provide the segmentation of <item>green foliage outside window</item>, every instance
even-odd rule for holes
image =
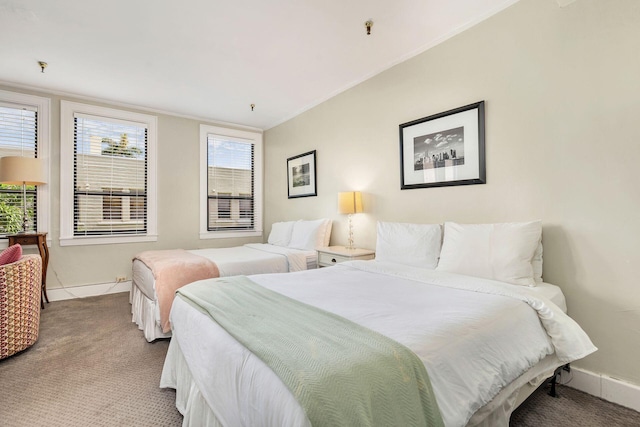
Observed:
[[[23,227],[23,203],[22,186],[16,185],[10,185],[0,184],[0,234],[13,234],[22,231]],[[27,207],[28,217],[30,221],[29,229],[33,230],[34,212],[33,206],[34,186],[27,186]]]
[[[108,144],[106,148],[102,149],[102,155],[118,156],[123,157],[136,157],[142,153],[141,149],[135,146],[129,146],[128,135],[124,132],[120,137],[120,141],[115,141],[110,138],[102,138],[102,144]]]

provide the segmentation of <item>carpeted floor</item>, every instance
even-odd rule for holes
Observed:
[[[0,361],[0,425],[5,427],[34,426],[63,427],[105,426],[181,426],[182,417],[175,408],[175,392],[158,387],[164,358],[168,347],[168,340],[148,344],[142,334],[131,321],[128,292],[88,298],[48,303],[42,314],[39,340],[33,347],[13,357]],[[610,403],[570,388],[560,386],[559,391],[561,398],[553,399],[540,389],[512,415],[511,427],[552,425],[559,426],[640,426],[640,413]]]
[[[510,427],[564,426],[595,427],[605,426],[610,427],[640,427],[640,413],[624,407],[620,406],[566,386],[558,387],[559,398],[553,398],[547,394],[549,389],[542,387],[532,394],[527,401],[512,413]]]
[[[52,302],[42,311],[39,338],[36,344],[22,353],[0,361],[0,425],[8,427],[29,426],[180,426],[183,418],[175,408],[175,391],[159,388],[159,380],[169,341],[161,341],[149,344],[131,320],[128,292],[81,299]]]

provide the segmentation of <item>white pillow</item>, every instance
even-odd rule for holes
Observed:
[[[478,224],[460,224],[449,222],[445,223],[444,230],[444,240],[437,270],[451,272],[501,281],[517,285],[528,286],[535,286],[532,261],[535,252],[541,240],[542,226],[540,221],[520,223]]]
[[[542,274],[543,270],[543,249],[542,242],[540,241],[532,259],[533,274],[535,282],[539,283],[543,282]]]
[[[289,242],[288,247],[306,250],[314,250],[319,247],[325,246],[327,223],[330,220],[322,219],[317,220],[299,220],[294,223],[290,242]]]
[[[287,247],[291,239],[292,233],[293,228],[295,221],[288,221],[286,222],[279,222],[273,223],[268,239],[268,243],[274,245]]]
[[[436,269],[441,246],[442,231],[440,224],[418,224],[385,222],[377,221],[376,260],[394,262],[429,269]]]
[[[324,238],[322,242],[322,247],[326,247],[329,246],[332,228],[332,222],[330,219],[326,219],[325,221]]]

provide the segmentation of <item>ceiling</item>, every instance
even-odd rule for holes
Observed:
[[[74,95],[223,123],[234,123],[266,130],[285,121],[380,72],[437,44],[509,6],[518,0],[201,0],[170,1],[166,0],[0,0],[0,83],[70,95]],[[366,20],[373,20],[371,35],[366,35]],[[43,74],[37,61],[46,61],[48,65]]]

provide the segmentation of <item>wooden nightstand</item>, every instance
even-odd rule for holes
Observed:
[[[49,252],[46,241],[47,232],[39,233],[25,233],[12,235],[8,235],[8,245],[10,246],[15,244],[19,244],[23,246],[28,245],[37,245],[42,261],[42,293],[47,303],[49,303],[48,297],[46,291],[46,275],[49,257]],[[44,301],[41,299],[41,307],[44,308]]]
[[[367,249],[358,249],[360,248],[349,249],[343,246],[331,246],[317,249],[318,255],[318,263],[319,267],[325,267],[334,265],[342,262],[356,260],[370,260],[375,258],[375,251]]]

